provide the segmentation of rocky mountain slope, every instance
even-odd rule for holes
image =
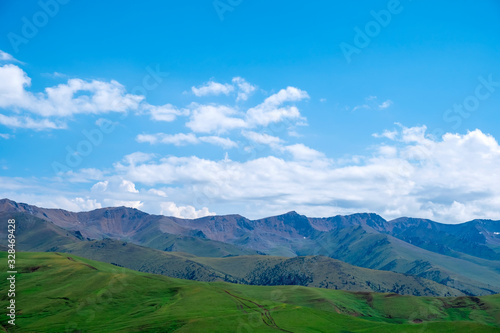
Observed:
[[[86,239],[98,239],[109,238],[128,242],[164,251],[179,251],[205,257],[216,257],[259,253],[285,257],[321,255],[343,261],[355,266],[406,274],[428,279],[472,295],[482,295],[500,292],[500,262],[499,257],[500,221],[477,220],[456,225],[449,225],[421,219],[404,218],[388,221],[375,214],[357,214],[324,218],[309,218],[294,212],[256,220],[250,220],[239,215],[211,216],[193,220],[147,214],[138,210],[124,207],[105,208],[87,212],[75,213],[57,209],[45,209],[4,199],[0,201],[0,212],[6,214],[23,213],[49,221],[74,235]]]

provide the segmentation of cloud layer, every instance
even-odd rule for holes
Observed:
[[[123,205],[143,209],[149,212],[192,218],[218,213],[238,213],[254,218],[278,214],[291,210],[312,216],[328,216],[361,212],[376,212],[389,219],[404,216],[422,217],[449,223],[461,222],[475,218],[500,219],[500,172],[500,147],[496,139],[478,129],[464,134],[447,133],[438,139],[427,135],[425,126],[407,127],[400,125],[374,133],[370,154],[335,159],[303,142],[295,130],[307,121],[302,107],[310,98],[309,93],[296,87],[289,86],[268,94],[240,77],[234,77],[228,84],[210,81],[192,88],[187,105],[151,105],[144,96],[130,94],[120,82],[71,78],[64,83],[35,92],[31,90],[31,79],[9,54],[0,53],[0,109],[0,124],[12,132],[0,131],[0,139],[5,143],[10,143],[21,135],[12,131],[21,128],[36,130],[72,130],[75,115],[98,115],[111,112],[124,114],[130,112],[155,125],[156,131],[136,133],[132,125],[129,138],[136,148],[106,166],[75,169],[47,177],[0,177],[2,185],[0,196],[48,207],[57,207],[73,210],[85,210],[109,206]],[[171,156],[168,145],[181,147],[190,145],[226,152],[225,158],[217,160],[195,156]],[[371,96],[353,109],[385,110],[393,105],[392,100],[378,101],[377,97]],[[175,122],[176,127],[160,127],[166,122]]]
[[[500,219],[497,207],[500,203],[500,175],[497,171],[500,160],[500,147],[495,138],[478,130],[462,135],[448,133],[438,140],[426,136],[426,127],[395,128],[375,146],[371,155],[340,161],[328,158],[322,153],[300,144],[286,146],[282,158],[271,155],[239,162],[228,159],[210,160],[197,157],[164,157],[138,152],[127,156],[107,171],[87,170],[61,176],[61,181],[87,181],[88,188],[72,199],[67,199],[65,194],[55,192],[51,199],[42,200],[34,194],[23,197],[30,202],[63,207],[77,210],[110,205],[124,204],[155,213],[163,213],[187,217],[197,217],[209,214],[214,210],[218,213],[239,213],[254,218],[281,213],[292,209],[311,216],[327,216],[360,212],[376,212],[389,219],[404,216],[424,217],[447,223],[463,222],[475,218],[487,218]],[[2,196],[9,196],[14,193],[42,193],[42,188],[25,181],[6,179]],[[265,138],[264,142],[275,142]]]

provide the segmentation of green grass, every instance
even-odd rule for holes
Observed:
[[[10,332],[253,332],[491,332],[500,332],[500,295],[478,297],[439,298],[403,296],[389,294],[359,293],[293,286],[264,287],[231,284],[220,282],[211,283],[183,280],[143,273],[62,253],[18,253],[17,304],[17,315],[16,326],[10,326],[5,315],[1,316],[0,324]],[[7,291],[6,273],[0,273],[0,306],[5,309],[7,305]],[[0,262],[6,262],[6,252],[0,252]]]

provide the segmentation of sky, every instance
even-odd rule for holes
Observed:
[[[194,218],[215,214],[239,214],[253,219],[295,211],[313,218],[373,211],[388,220],[403,216],[426,218],[445,223],[458,223],[477,218],[500,219],[500,1],[433,1],[422,0],[335,2],[216,0],[144,1],[5,0],[0,5],[0,197],[44,207],[83,211],[112,206],[134,207],[149,213]]]

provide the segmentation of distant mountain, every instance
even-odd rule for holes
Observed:
[[[390,234],[400,239],[412,244],[431,251],[452,256],[461,257],[461,253],[486,259],[495,260],[500,260],[500,225],[499,221],[485,220],[476,220],[456,225],[444,224],[425,219],[407,218],[398,218],[383,225],[378,230],[385,233]]]
[[[96,239],[110,238],[129,242],[161,250],[186,252],[200,256],[216,257],[259,253],[285,257],[322,255],[343,261],[349,264],[366,268],[396,272],[426,278],[455,289],[469,295],[482,295],[500,292],[500,262],[499,257],[500,221],[478,220],[456,225],[447,225],[427,220],[404,218],[388,221],[375,214],[357,214],[324,218],[309,218],[294,212],[256,220],[250,220],[239,215],[209,216],[193,220],[147,214],[138,210],[124,207],[98,209],[90,212],[73,213],[57,209],[45,209],[0,199],[0,212],[23,212],[52,222],[58,226],[85,238]]]
[[[259,254],[260,252],[230,244],[192,236],[173,235],[155,230],[153,226],[136,235],[136,237],[122,236],[115,233],[100,233],[100,235],[91,238],[85,228],[85,224],[78,224],[78,228],[70,228],[66,229],[53,222],[43,214],[30,215],[30,210],[21,210],[21,212],[6,212],[0,211],[0,225],[6,225],[8,218],[16,218],[17,235],[16,248],[26,251],[49,251],[53,248],[68,244],[72,244],[80,240],[111,238],[131,241],[137,244],[141,244],[144,239],[144,245],[165,251],[178,251],[185,252],[197,255],[221,257],[235,255],[248,255]],[[7,227],[0,229],[0,244],[6,245],[7,240],[6,235]],[[45,218],[40,218],[37,216],[44,216]],[[119,220],[113,223],[119,224]]]
[[[16,249],[23,251],[65,252],[144,272],[166,275],[171,277],[202,281],[221,281],[257,285],[299,285],[356,291],[371,291],[399,293],[403,295],[448,296],[459,296],[464,294],[459,291],[428,280],[391,272],[378,271],[360,268],[326,257],[306,257],[286,258],[254,255],[250,256],[236,256],[225,258],[198,257],[191,254],[179,252],[166,252],[137,245],[120,240],[105,239],[99,240],[84,239],[79,232],[70,232],[50,222],[25,213],[17,213],[12,216],[16,219],[17,235]],[[1,239],[5,246],[7,237],[3,235]],[[7,219],[4,213],[0,213],[0,219]]]

